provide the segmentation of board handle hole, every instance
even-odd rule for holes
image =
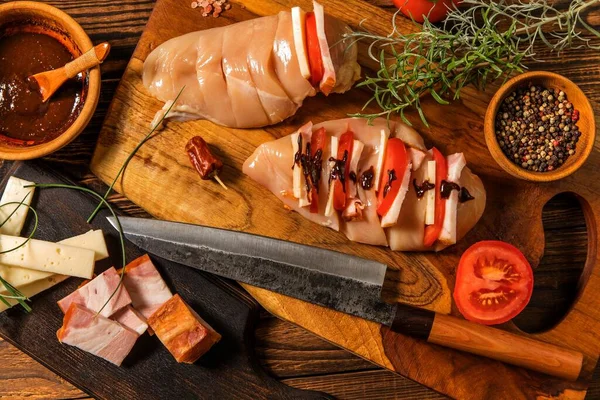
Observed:
[[[534,288],[531,300],[526,309],[512,320],[521,330],[530,333],[536,333],[549,330],[558,324],[568,313],[577,299],[579,293],[587,281],[587,272],[585,267],[588,250],[588,236],[584,209],[587,203],[583,199],[572,193],[562,193],[555,196],[547,202],[542,211],[542,220],[544,229],[545,243],[544,255],[540,261],[539,265],[534,271]]]

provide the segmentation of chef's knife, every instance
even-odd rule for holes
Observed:
[[[429,342],[487,357],[569,380],[577,380],[582,367],[583,355],[578,352],[453,317],[401,304],[387,304],[380,299],[387,268],[385,264],[341,253],[281,240],[239,232],[196,225],[138,218],[122,217],[119,221],[127,238],[141,248],[162,258],[217,275],[266,289],[386,325],[396,332],[425,340]],[[109,217],[110,223],[116,228],[116,219]]]

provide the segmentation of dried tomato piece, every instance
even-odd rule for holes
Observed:
[[[202,137],[196,136],[189,140],[185,148],[191,163],[203,180],[215,179],[226,189],[227,189],[218,176],[223,167],[223,163],[211,153],[210,149]]]

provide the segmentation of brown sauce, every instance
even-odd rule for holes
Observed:
[[[427,191],[435,188],[435,184],[431,183],[427,180],[426,180],[420,185],[418,185],[416,179],[413,179],[413,185],[415,189],[417,198],[422,198]]]
[[[329,183],[330,185],[332,180],[339,179],[342,185],[343,191],[345,194],[346,178],[345,173],[346,165],[348,157],[348,151],[345,149],[342,160],[339,160],[333,157],[329,157],[329,161],[334,163],[333,167],[330,173]]]
[[[455,190],[460,191],[461,187],[457,184],[453,182],[449,182],[445,180],[442,180],[440,190],[442,200],[443,199],[447,199],[449,198],[452,191],[453,190]]]
[[[41,97],[34,82],[30,82],[27,78],[33,74],[61,67],[75,58],[70,50],[53,36],[12,27],[0,31],[0,136],[5,140],[16,145],[32,145],[47,142],[57,137],[71,126],[80,113],[84,100],[86,83],[82,74],[64,84],[46,103],[42,102]]]
[[[385,198],[390,190],[392,185],[393,181],[397,180],[396,174],[394,169],[387,171],[388,175],[388,180],[386,184],[383,189],[383,197]]]
[[[472,200],[474,200],[474,198],[467,189],[466,187],[462,187],[459,193],[459,202],[462,203]]]
[[[372,165],[368,170],[362,173],[360,180],[361,186],[364,190],[368,190],[372,188],[373,184],[374,174],[374,170]]]

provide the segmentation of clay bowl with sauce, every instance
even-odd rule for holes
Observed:
[[[507,81],[497,92],[492,99],[487,109],[484,122],[484,132],[487,146],[492,156],[502,169],[514,177],[528,181],[541,182],[548,182],[561,179],[573,173],[582,166],[593,150],[596,132],[594,113],[591,104],[581,89],[574,83],[565,77],[555,73],[542,71],[535,71],[521,74]],[[581,133],[575,148],[575,153],[567,158],[564,164],[551,171],[541,172],[530,171],[515,164],[504,154],[496,138],[495,122],[498,111],[505,98],[518,88],[529,84],[540,85],[549,89],[558,89],[564,92],[568,101],[572,103],[574,109],[579,111],[579,120],[577,124]]]
[[[65,13],[54,7],[41,3],[26,1],[16,1],[0,5],[0,159],[21,160],[37,158],[47,155],[65,146],[77,137],[88,124],[97,106],[100,92],[100,68],[96,67],[80,74],[63,85],[47,103],[41,102],[41,98],[27,77],[46,70],[58,68],[92,48],[92,42],[78,23]]]

